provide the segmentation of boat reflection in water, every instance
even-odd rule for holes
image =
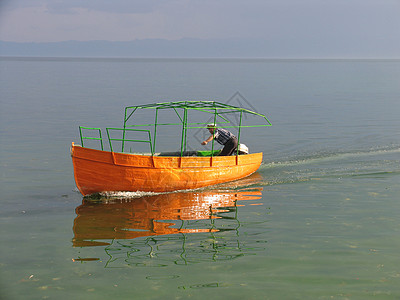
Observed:
[[[166,256],[165,260],[170,261],[188,263],[188,256],[191,251],[197,261],[202,259],[196,253],[208,253],[214,261],[218,253],[218,259],[230,259],[244,254],[240,248],[239,233],[240,225],[237,208],[245,204],[237,201],[247,201],[251,205],[261,205],[256,201],[261,198],[262,187],[254,187],[253,183],[259,182],[261,176],[257,173],[239,182],[222,185],[219,189],[198,191],[178,192],[154,195],[131,199],[123,198],[103,198],[96,200],[83,198],[83,204],[76,208],[76,215],[73,228],[74,234],[73,247],[106,246],[105,250],[110,258],[108,263],[115,260],[122,255],[125,264],[143,265],[143,258]],[[76,261],[93,260],[93,258],[80,258]],[[189,233],[207,233],[198,235],[189,235]],[[191,246],[190,250],[186,247],[189,242]]]

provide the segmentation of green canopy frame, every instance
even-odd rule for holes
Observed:
[[[186,150],[187,146],[187,129],[205,128],[206,123],[193,123],[188,121],[188,111],[193,110],[208,113],[213,116],[213,124],[218,125],[217,119],[218,117],[225,121],[224,124],[224,128],[238,128],[238,140],[240,144],[241,129],[247,127],[263,127],[272,125],[265,115],[252,111],[248,109],[227,104],[215,101],[178,101],[176,102],[170,102],[149,104],[134,106],[129,106],[125,108],[125,112],[122,143],[122,152],[124,151],[125,143],[125,133],[130,127],[145,126],[154,126],[153,137],[153,141],[150,140],[151,154],[154,155],[156,146],[157,128],[158,126],[171,125],[176,125],[181,126],[181,157]],[[129,125],[128,122],[138,109],[151,109],[155,110],[155,118],[153,124]],[[174,110],[179,120],[179,123],[158,123],[158,114],[160,110],[166,110],[164,109]],[[242,122],[244,114],[254,115],[262,118],[265,123],[257,125],[243,125]],[[231,122],[224,116],[228,114],[239,114],[239,125],[225,125],[231,123]],[[214,153],[214,141],[213,139],[211,153]]]
[[[189,122],[188,112],[192,110],[204,112],[210,114],[215,125],[224,124],[224,128],[238,128],[238,144],[240,141],[241,129],[247,127],[263,127],[272,125],[265,115],[255,112],[245,108],[230,105],[215,101],[178,101],[176,102],[169,102],[130,106],[125,107],[125,111],[123,128],[106,128],[107,136],[109,143],[111,152],[114,152],[112,141],[121,141],[121,152],[125,152],[125,142],[131,142],[148,143],[150,148],[150,152],[152,156],[155,154],[156,144],[157,130],[159,126],[172,125],[181,126],[181,146],[180,151],[182,157],[187,148],[187,129],[205,128],[206,123],[200,122]],[[99,140],[103,151],[103,140],[100,128],[85,127],[79,126],[82,146],[84,148],[84,140]],[[143,109],[150,109],[155,110],[154,123],[148,124],[132,125],[130,121],[134,118],[134,113]],[[158,123],[159,110],[173,110],[176,114],[179,121],[176,123]],[[242,121],[245,114],[261,117],[264,123],[256,125],[243,125]],[[126,132],[138,132],[147,133],[147,140],[127,139]],[[227,117],[228,114],[239,114],[239,125],[235,125],[230,122]],[[122,138],[111,138],[110,131],[122,131]],[[98,132],[99,137],[88,137],[83,132],[89,130]],[[153,136],[150,129],[140,129],[136,127],[153,127]],[[212,145],[211,156],[214,156],[214,139]],[[218,118],[222,119],[222,122],[217,122]],[[240,154],[238,148],[236,155]]]

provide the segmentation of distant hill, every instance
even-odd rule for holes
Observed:
[[[375,48],[366,47],[362,45],[341,47],[332,41],[332,45],[326,44],[314,48],[307,44],[294,41],[276,41],[272,42],[264,40],[248,39],[195,39],[185,38],[178,40],[149,39],[121,42],[99,41],[72,41],[45,43],[21,43],[0,41],[0,56],[58,57],[112,57],[169,58],[361,58],[399,58],[398,50],[381,44]]]
[[[147,39],[122,42],[96,41],[71,41],[48,43],[30,43],[0,42],[0,56],[27,56],[88,57],[164,57],[168,58],[205,57],[262,57],[279,54],[268,47],[265,42],[259,42],[244,40],[212,40],[190,39],[171,40],[155,39]]]

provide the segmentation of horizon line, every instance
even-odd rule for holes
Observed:
[[[393,61],[400,60],[400,57],[330,57],[166,57],[157,56],[151,57],[143,57],[105,56],[46,56],[48,55],[40,56],[34,56],[28,55],[24,56],[18,55],[0,55],[0,59],[30,60],[78,60],[143,60],[178,60],[182,61],[197,60],[202,61],[206,60],[215,61],[220,60],[251,61],[302,61],[306,60],[335,61],[357,60],[360,61]]]

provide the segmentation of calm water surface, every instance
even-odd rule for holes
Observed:
[[[400,220],[398,216],[400,209],[400,61],[234,60],[24,59],[2,58],[0,62],[1,198],[0,299],[11,299],[174,299],[400,299]],[[79,143],[78,126],[108,127],[121,126],[124,106],[177,100],[214,100],[249,106],[268,116],[274,126],[245,132],[244,141],[252,152],[264,152],[264,162],[257,173],[246,179],[196,191],[155,195],[127,195],[94,201],[82,198],[75,186],[69,148],[72,141]],[[165,136],[165,147],[176,150],[168,139],[176,134],[172,131]]]

